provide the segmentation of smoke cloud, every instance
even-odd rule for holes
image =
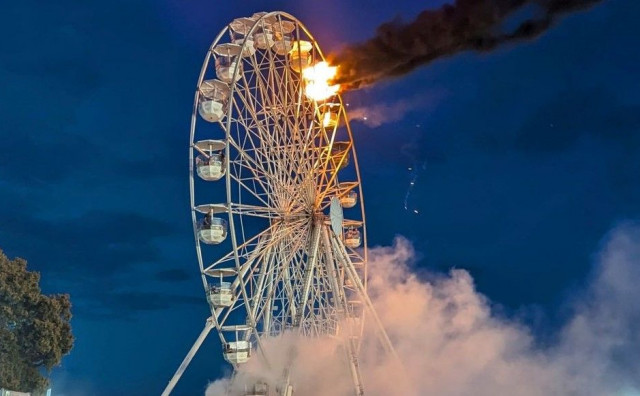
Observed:
[[[638,395],[640,387],[640,366],[636,363],[640,352],[640,288],[636,287],[640,279],[640,223],[625,223],[613,230],[604,240],[602,250],[597,256],[591,282],[572,304],[574,314],[559,331],[551,345],[539,346],[533,333],[522,323],[492,314],[488,299],[477,292],[470,274],[463,270],[453,270],[448,274],[416,274],[411,267],[415,254],[410,242],[398,237],[393,246],[371,249],[369,293],[403,363],[401,368],[395,360],[382,354],[373,337],[366,337],[361,350],[361,368],[366,394],[374,396],[403,395],[491,396],[500,395],[542,396],[553,395]],[[351,396],[353,391],[337,341],[330,339],[302,339],[293,334],[286,334],[266,342],[272,362],[270,370],[261,366],[257,359],[253,359],[239,371],[232,384],[229,378],[210,383],[206,395],[221,395],[230,386],[239,393],[259,378],[274,386],[281,378],[285,367],[291,362],[291,376],[296,394]]]
[[[339,66],[338,73],[335,82],[341,84],[343,90],[355,89],[370,85],[378,81],[406,74],[439,58],[470,50],[484,52],[493,50],[503,44],[536,38],[552,26],[559,17],[568,13],[591,7],[603,0],[457,0],[452,4],[447,4],[436,10],[424,10],[412,23],[405,23],[399,20],[385,23],[378,28],[374,37],[362,43],[347,46],[340,51],[329,56],[330,62]],[[509,17],[527,6],[531,6],[526,16],[517,22],[515,27],[509,26]]]
[[[366,106],[362,106],[350,108],[348,112],[349,119],[353,121],[359,121],[371,128],[375,128],[388,123],[392,123],[401,120],[408,114],[422,109],[426,106],[434,106],[439,99],[444,96],[444,92],[435,91],[429,95],[423,94],[406,99],[402,99],[391,103],[384,103]]]

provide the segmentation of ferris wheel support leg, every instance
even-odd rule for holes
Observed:
[[[354,381],[355,387],[355,396],[364,396],[364,389],[362,381],[357,357],[356,350],[354,343],[351,339],[347,339],[345,343],[346,348],[345,349],[351,372],[352,377]]]
[[[207,319],[204,328],[184,359],[164,390],[161,396],[166,396],[170,395],[170,394],[182,375],[190,363],[195,354],[198,350],[206,337],[214,326],[214,322],[212,317]]]
[[[269,271],[267,283],[267,289],[266,294],[268,297],[266,304],[265,312],[263,318],[263,328],[265,333],[270,336],[272,335],[271,322],[273,310],[273,289],[274,275],[273,271]]]
[[[325,253],[328,258],[327,262],[329,267],[327,268],[328,276],[329,276],[334,293],[334,298],[337,298],[338,304],[341,309],[345,312],[347,308],[346,303],[346,298],[344,294],[344,290],[338,286],[338,272],[334,258],[330,241],[329,236],[329,229],[325,226],[322,231],[323,231],[323,239],[325,247]]]
[[[332,238],[334,248],[343,264],[349,277],[355,286],[369,312],[373,318],[376,325],[378,336],[385,351],[393,356],[399,362],[400,360],[387,334],[381,321],[378,316],[361,280],[356,271],[343,245],[337,241],[335,237]]]
[[[309,262],[305,270],[304,281],[304,288],[301,300],[297,311],[296,326],[300,326],[304,316],[305,307],[309,297],[309,293],[318,256],[318,251],[320,236],[321,227],[323,227],[321,219],[315,221],[313,227],[311,252]]]
[[[347,312],[347,304],[343,289],[338,286],[338,272],[332,251],[328,228],[323,225],[322,231],[325,253],[328,258],[327,264],[328,264],[327,270],[334,293],[334,298],[338,300],[338,305],[344,314]],[[347,334],[348,338],[344,340],[343,345],[347,362],[349,365],[351,375],[354,382],[356,396],[364,396],[364,388],[360,373],[358,360],[355,345]]]

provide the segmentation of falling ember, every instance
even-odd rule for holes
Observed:
[[[302,72],[302,75],[305,81],[305,95],[311,99],[317,101],[322,101],[338,93],[339,85],[330,85],[329,81],[335,77],[337,71],[337,67],[328,65],[328,63],[323,61],[316,64],[316,65],[305,68]]]

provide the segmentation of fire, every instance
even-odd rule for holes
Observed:
[[[332,121],[330,112],[326,112],[324,115],[323,120],[323,126],[326,127],[330,126]]]
[[[305,91],[306,96],[315,101],[322,101],[336,94],[339,89],[339,85],[330,85],[329,81],[335,77],[337,70],[337,66],[331,66],[326,62],[322,61],[313,66],[310,66],[302,70],[302,75],[305,81],[306,86]]]

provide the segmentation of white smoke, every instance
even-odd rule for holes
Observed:
[[[372,128],[375,128],[381,125],[398,121],[402,119],[409,113],[420,111],[424,112],[426,108],[433,108],[438,101],[445,95],[443,91],[435,90],[429,94],[423,94],[406,99],[402,99],[392,103],[379,103],[374,105],[349,108],[348,113],[349,119],[353,121],[359,121]]]
[[[471,276],[465,270],[452,270],[448,275],[424,274],[418,275],[410,268],[415,255],[410,242],[398,237],[393,246],[371,249],[368,291],[402,362],[402,369],[394,359],[382,354],[373,337],[364,342],[361,351],[361,369],[366,394],[372,396],[409,395],[483,396],[508,395],[639,395],[640,385],[640,287],[640,224],[626,223],[616,228],[605,238],[601,252],[596,257],[591,283],[572,304],[574,314],[559,332],[552,346],[536,347],[535,336],[520,322],[493,316],[487,299],[476,291]],[[336,341],[328,339],[310,340],[288,334],[266,342],[271,360],[271,371],[262,367],[256,358],[241,369],[234,383],[239,389],[259,378],[271,384],[278,383],[285,367],[291,363],[291,375],[296,395],[354,395]],[[229,384],[228,378],[210,384],[206,395],[221,395]]]

